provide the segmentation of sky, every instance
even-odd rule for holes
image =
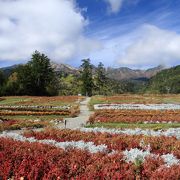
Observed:
[[[180,64],[180,0],[0,0],[0,67],[10,66],[14,64],[25,63],[30,60],[32,53],[36,50],[47,55],[52,60],[58,63],[65,63],[76,67],[80,66],[82,59],[89,58],[92,63],[96,65],[101,61],[107,67],[124,67],[145,69],[160,65],[173,66]]]

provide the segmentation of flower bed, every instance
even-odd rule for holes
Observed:
[[[90,117],[89,121],[92,125],[92,123],[101,122],[107,123],[108,122],[114,122],[133,123],[158,123],[177,122],[175,123],[180,122],[180,111],[178,110],[98,110]]]
[[[43,112],[39,111],[41,112],[34,111],[36,112],[32,111],[0,111],[0,116],[9,116],[24,115],[36,115],[40,116],[43,115],[41,116],[46,115],[60,115],[62,116],[71,115],[71,111],[67,110],[64,110],[60,111],[41,111]]]
[[[33,105],[35,106],[29,105],[15,105],[11,106],[7,105],[0,105],[0,110],[8,110],[15,111],[13,110],[18,111],[45,111],[49,110],[48,111],[52,110],[53,111],[64,110],[68,110],[73,107],[71,106],[66,105],[62,106],[47,106]]]
[[[167,154],[161,149],[160,155],[149,149],[143,144],[141,136],[137,136],[137,138],[134,142],[135,137],[115,135],[104,133],[84,133],[80,131],[76,131],[64,130],[60,131],[56,130],[49,130],[44,132],[30,134],[25,137],[21,135],[9,133],[4,133],[0,135],[0,179],[59,179],[102,179],[105,177],[108,179],[158,179],[162,178],[171,179],[180,179],[180,174],[179,170],[180,166],[178,156],[171,154]],[[119,143],[120,141],[122,146],[126,141],[130,141],[123,148],[119,148]],[[173,143],[173,141],[178,141],[174,138],[167,138],[166,141]],[[138,148],[134,143],[136,140],[139,143]],[[158,143],[160,139],[158,140],[152,139],[152,141]],[[81,137],[81,142],[77,141]]]
[[[78,105],[76,106],[37,106],[10,106],[4,105],[6,106],[0,106],[0,116],[7,116],[24,115],[41,115],[39,116],[48,115],[54,115],[69,116],[73,117],[78,115],[80,111]]]
[[[78,115],[80,111],[79,108],[79,101],[83,99],[83,97],[73,96],[67,96],[47,97],[43,97],[23,96],[21,97],[17,96],[14,96],[10,97],[5,97],[3,101],[0,104],[0,116],[4,116],[27,115],[57,115],[74,117]]]
[[[23,128],[40,128],[45,127],[50,125],[51,124],[47,121],[39,121],[33,120],[35,121],[31,120],[25,120],[27,121],[21,120],[5,119],[4,119],[0,121],[0,133],[1,131],[10,130],[21,130]]]
[[[151,148],[151,152],[155,154],[166,154],[171,153],[175,155],[179,158],[180,158],[180,140],[174,137],[166,137],[160,134],[156,137],[150,136],[143,136],[145,135],[139,133],[138,135],[129,135],[122,132],[115,133],[111,133],[107,131],[98,131],[98,129],[95,130],[97,131],[93,131],[93,129],[86,129],[82,128],[79,132],[79,130],[48,130],[41,132],[30,132],[25,134],[26,137],[33,137],[39,140],[47,139],[51,139],[59,142],[72,141],[78,141],[82,140],[86,142],[92,142],[96,145],[100,145],[103,144],[107,146],[109,150],[116,150],[120,151],[128,149],[128,150],[136,148],[144,150],[146,150],[149,144]],[[142,144],[143,141],[143,146]]]

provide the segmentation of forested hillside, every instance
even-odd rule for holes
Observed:
[[[160,72],[150,79],[150,80],[147,86],[146,91],[146,92],[155,93],[180,93],[180,65],[169,69],[164,70]]]

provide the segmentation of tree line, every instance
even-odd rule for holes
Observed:
[[[70,74],[58,73],[52,68],[50,59],[46,55],[36,51],[32,55],[31,59],[26,65],[20,65],[11,72],[8,76],[0,70],[0,96],[15,95],[20,95],[43,96],[66,95],[75,95],[80,94],[88,96],[97,95],[110,95],[116,93],[122,93],[125,91],[129,91],[131,85],[120,83],[114,80],[109,79],[106,74],[106,71],[103,64],[100,61],[98,67],[94,68],[89,59],[83,59],[80,68],[80,73],[77,75]]]

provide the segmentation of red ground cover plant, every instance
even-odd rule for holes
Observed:
[[[78,141],[82,140],[86,142],[92,141],[93,142],[97,145],[104,144],[110,149],[121,151],[128,149],[128,150],[132,148],[144,149],[144,151],[147,147],[147,145],[151,145],[151,152],[157,154],[166,154],[171,153],[175,155],[179,160],[180,158],[180,140],[178,140],[174,137],[170,137],[160,136],[156,137],[140,135],[133,135],[117,134],[115,135],[107,133],[95,133],[91,132],[91,133],[82,132],[78,130],[65,130],[47,129],[46,131],[38,132],[31,131],[24,134],[27,137],[34,137],[39,140],[44,139],[51,139],[55,140],[59,142],[70,141]],[[140,145],[142,141],[143,140],[144,147]]]
[[[178,110],[163,110],[165,111],[157,110],[98,110],[90,117],[89,122],[92,124],[98,122],[104,122],[102,123],[113,122],[132,123],[141,123],[145,121],[150,122],[170,122],[168,121],[175,122],[180,122],[180,111]]]
[[[95,154],[91,154],[86,151],[71,149],[67,151],[50,146],[37,143],[17,142],[13,141],[9,139],[0,138],[1,143],[0,146],[0,179],[6,180],[9,178],[14,177],[14,179],[19,179],[22,177],[30,180],[34,179],[36,180],[43,179],[47,180],[52,179],[72,179],[70,178],[80,179],[84,178],[87,179],[92,178],[90,179],[97,178],[106,177],[109,179],[113,177],[129,178],[133,178],[135,177],[133,164],[124,162],[122,159],[123,158],[121,154],[115,156],[107,156],[109,155],[99,153]]]
[[[24,115],[39,115],[37,116],[43,115],[41,116],[46,115],[63,115],[61,116],[70,115],[71,113],[71,111],[69,110],[63,110],[59,111],[44,111],[40,112],[34,111],[36,112],[32,111],[8,111],[10,112],[6,111],[0,111],[0,116],[7,116],[5,115],[9,116]]]
[[[64,179],[118,179],[122,180],[127,179],[171,179],[180,179],[180,174],[179,172],[180,166],[177,165],[169,168],[164,166],[162,159],[147,158],[144,163],[138,164],[128,163],[123,160],[123,156],[121,153],[112,155],[101,153],[92,154],[86,151],[75,149],[70,149],[66,151],[55,147],[38,143],[19,142],[4,138],[0,138],[0,179],[5,180],[11,178],[16,180],[21,178],[29,180],[35,180]]]

